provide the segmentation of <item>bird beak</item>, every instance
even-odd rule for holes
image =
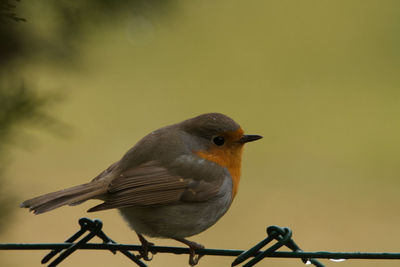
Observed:
[[[243,143],[242,144],[249,142],[255,141],[262,138],[262,136],[258,135],[244,135],[239,139],[239,143]]]

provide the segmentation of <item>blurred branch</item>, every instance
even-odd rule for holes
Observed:
[[[24,84],[12,88],[0,87],[0,146],[7,141],[13,129],[17,124],[28,121],[36,121],[43,120],[44,116],[41,110],[47,102],[46,98],[38,97],[33,90],[29,90]]]
[[[6,146],[16,134],[22,124],[31,123],[35,125],[51,127],[59,133],[64,134],[66,128],[46,112],[48,105],[54,102],[52,97],[48,95],[42,96],[38,95],[28,80],[25,84],[19,81],[24,80],[22,70],[25,64],[31,61],[38,55],[40,55],[41,64],[45,64],[43,58],[64,66],[68,63],[77,61],[78,49],[76,45],[82,35],[91,29],[107,24],[111,21],[119,19],[121,14],[132,13],[145,13],[149,16],[162,16],[169,13],[169,9],[174,7],[172,0],[134,0],[126,1],[122,0],[108,1],[96,0],[78,1],[58,0],[60,1],[46,0],[37,3],[33,1],[7,0],[0,0],[0,188],[7,192],[0,192],[0,231],[3,230],[1,222],[7,220],[7,216],[12,209],[6,209],[13,193],[1,186],[4,171],[7,165],[5,162],[8,155]],[[54,25],[44,37],[37,29],[37,22],[42,19],[39,13],[29,14],[29,23],[17,23],[26,20],[18,14],[19,10],[30,11],[30,7],[41,4],[50,10]]]
[[[3,23],[7,21],[8,20],[12,20],[17,22],[26,21],[25,19],[18,16],[14,13],[14,11],[16,8],[16,3],[20,1],[18,0],[0,0],[0,22]]]
[[[8,161],[8,151],[7,146],[15,135],[16,130],[19,129],[18,127],[25,123],[33,123],[37,126],[50,126],[56,122],[55,120],[48,116],[44,110],[52,101],[50,97],[42,97],[36,94],[34,90],[25,86],[23,83],[7,85],[0,83],[0,215],[0,231],[4,230],[3,228],[6,224],[8,218],[13,210],[12,206],[14,202],[13,192],[9,190],[4,190],[4,181],[2,180]],[[0,78],[5,78],[0,76]]]

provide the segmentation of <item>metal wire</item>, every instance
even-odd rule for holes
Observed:
[[[297,258],[301,259],[303,263],[310,264],[319,267],[325,266],[316,259],[323,259],[339,260],[352,259],[373,259],[400,260],[400,253],[379,253],[357,252],[306,252],[302,251],[292,238],[292,231],[288,228],[284,228],[276,226],[271,226],[267,228],[268,236],[247,251],[239,250],[215,249],[202,249],[196,250],[197,254],[202,255],[225,256],[235,256],[232,266],[238,265],[244,263],[242,266],[247,267],[253,266],[262,260],[269,257],[278,258]],[[47,266],[56,266],[78,249],[102,250],[108,250],[115,254],[119,251],[134,262],[139,266],[144,267],[148,266],[141,259],[141,255],[135,255],[129,251],[141,251],[142,247],[139,245],[118,244],[107,236],[102,230],[103,223],[99,220],[91,220],[87,218],[81,218],[79,222],[81,229],[74,234],[63,243],[31,244],[0,244],[0,250],[51,250],[42,260],[42,264],[50,262]],[[158,246],[150,246],[148,250],[154,254],[159,253],[190,254],[189,248]],[[104,243],[87,243],[95,236],[99,237]],[[292,251],[275,251],[284,246],[288,248]],[[262,251],[260,250],[272,242],[276,242]],[[50,260],[56,257],[53,261]]]

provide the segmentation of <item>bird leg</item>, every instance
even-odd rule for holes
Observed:
[[[142,245],[142,250],[138,253],[140,253],[140,257],[147,261],[150,261],[154,258],[152,257],[154,256],[149,257],[149,253],[148,249],[150,246],[154,246],[154,243],[152,243],[146,240],[141,234],[137,233],[137,235]],[[152,253],[153,256],[155,253]]]
[[[205,256],[203,255],[197,255],[196,257],[195,250],[202,249],[204,248],[204,246],[200,244],[188,240],[183,238],[174,238],[175,240],[183,243],[189,246],[190,252],[189,262],[190,266],[194,266],[197,264],[201,257]]]

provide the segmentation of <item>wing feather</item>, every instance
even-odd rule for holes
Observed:
[[[166,205],[171,203],[205,201],[213,197],[218,193],[220,184],[211,183],[196,179],[190,178],[184,178],[178,175],[172,174],[165,168],[161,166],[156,162],[152,161],[134,168],[124,171],[117,177],[112,180],[106,193],[104,199],[104,203],[96,206],[87,211],[91,212],[115,208],[136,207],[144,207]]]
[[[121,173],[118,177],[113,179],[109,186],[104,198],[105,202],[88,210],[90,212],[115,208],[119,208],[135,206],[139,207],[163,205],[179,201],[182,195],[189,186],[193,179],[184,179],[179,176],[170,174],[166,168],[160,167],[157,163],[152,161]]]

